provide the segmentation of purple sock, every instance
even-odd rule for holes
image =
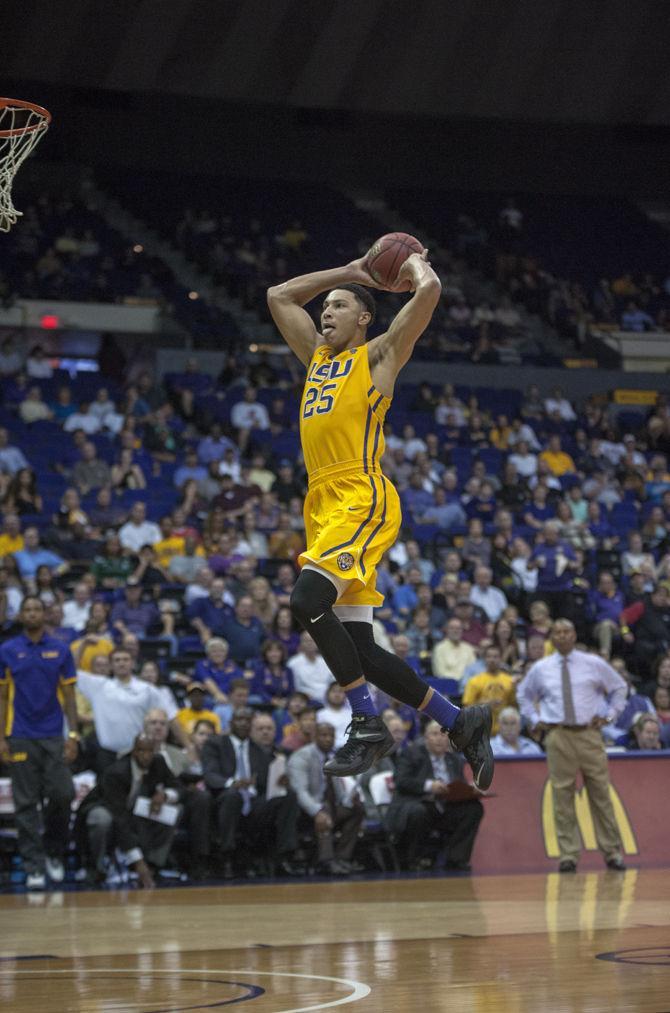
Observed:
[[[352,712],[356,714],[363,714],[367,716],[376,716],[377,712],[369,690],[369,685],[365,682],[350,689],[345,690]]]
[[[429,702],[421,711],[427,714],[444,728],[451,729],[460,713],[460,709],[454,705],[437,691],[434,691]]]

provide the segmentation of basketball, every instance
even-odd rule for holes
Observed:
[[[413,236],[402,232],[394,232],[381,237],[372,245],[365,258],[365,265],[368,271],[375,281],[387,288],[393,287],[402,266],[411,254],[424,252],[424,248],[420,241]],[[407,281],[401,290],[406,291],[410,290],[410,285]]]

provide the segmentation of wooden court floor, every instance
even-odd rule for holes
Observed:
[[[624,875],[610,872],[493,877],[397,879],[324,883],[162,889],[153,893],[93,892],[0,896],[0,1011],[7,1013],[178,1013],[238,1006],[252,1013],[287,1013],[345,1007],[356,1013],[431,1013],[436,1010],[457,1013],[598,1013],[606,1011],[670,1013],[670,876],[666,870],[628,870]]]

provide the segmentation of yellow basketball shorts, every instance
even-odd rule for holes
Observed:
[[[376,568],[381,558],[396,541],[402,518],[399,496],[393,484],[380,473],[356,472],[326,477],[308,490],[304,506],[304,516],[307,548],[298,558],[301,567],[309,562],[348,582],[338,601],[338,605],[381,605],[384,597],[376,591]]]

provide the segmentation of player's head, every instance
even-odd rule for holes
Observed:
[[[345,284],[330,291],[324,300],[321,316],[321,331],[328,344],[338,350],[346,349],[357,338],[365,338],[367,329],[374,321],[376,313],[376,303],[370,292],[364,287],[354,284]]]

